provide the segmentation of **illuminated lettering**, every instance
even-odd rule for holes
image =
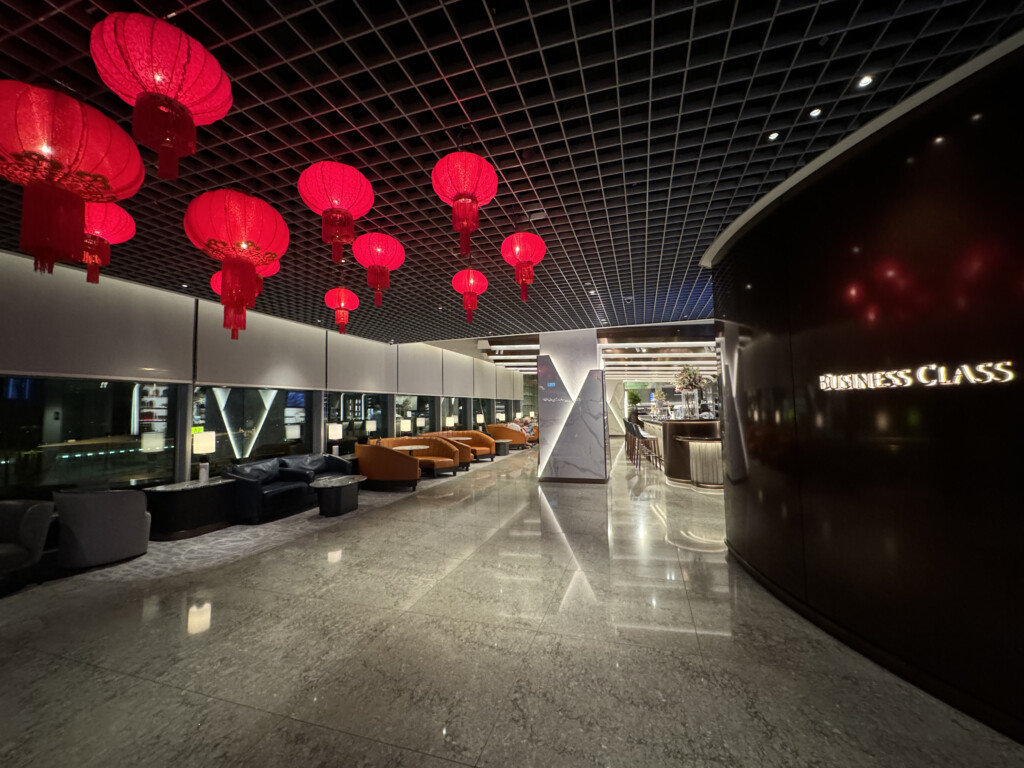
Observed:
[[[915,369],[907,368],[894,370],[839,374],[827,373],[819,375],[819,390],[828,392],[833,391],[903,388],[920,385],[928,387],[942,386],[981,385],[992,383],[1008,383],[1016,378],[1012,360],[998,362],[962,363],[956,366],[934,363],[922,365]]]

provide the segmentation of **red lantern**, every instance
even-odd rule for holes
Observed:
[[[133,218],[121,207],[113,203],[86,203],[83,248],[76,260],[87,265],[87,283],[98,283],[99,269],[110,264],[110,245],[125,242],[136,235],[136,227]]]
[[[96,110],[58,92],[9,80],[0,80],[0,176],[24,187],[20,241],[21,250],[33,256],[37,271],[52,272],[54,262],[76,260],[82,255],[85,224],[85,202],[111,202],[129,197],[139,189],[144,177],[144,171],[137,148],[128,135],[111,120]]]
[[[497,177],[493,166],[480,156],[469,152],[456,151],[445,156],[436,164],[432,172],[432,184],[436,194],[453,208],[453,230],[460,232],[460,254],[467,255],[470,251],[470,234],[478,229],[478,208],[492,200],[497,190]]]
[[[375,232],[362,235],[353,242],[353,253],[358,263],[368,269],[367,284],[375,290],[374,304],[379,307],[382,303],[382,291],[390,287],[390,272],[403,264],[405,259],[404,247],[394,238],[384,234]]]
[[[305,204],[322,218],[322,240],[332,246],[332,260],[340,264],[343,260],[343,246],[352,242],[354,238],[354,220],[363,216],[373,207],[374,197],[371,185],[364,175],[351,166],[331,161],[321,161],[314,164],[301,173],[298,184],[299,194]]]
[[[335,310],[335,321],[338,325],[339,333],[345,334],[349,316],[349,312],[358,308],[359,304],[359,300],[356,294],[347,289],[339,287],[329,290],[324,297],[325,303],[329,308]]]
[[[232,104],[231,84],[216,59],[196,40],[168,23],[142,14],[117,12],[110,15],[91,29],[90,52],[100,77],[113,92],[134,108],[132,134],[140,144],[159,153],[158,172],[162,179],[175,179],[178,175],[178,158],[194,154],[196,147],[196,125],[210,124],[226,115]]]
[[[467,322],[472,323],[473,313],[477,308],[477,296],[485,292],[488,285],[486,277],[478,271],[471,269],[464,269],[455,274],[452,280],[452,285],[456,292],[462,294],[463,300],[463,307],[466,311]]]
[[[502,255],[506,262],[515,268],[515,282],[521,285],[521,300],[525,302],[528,298],[528,286],[534,282],[534,266],[542,260],[546,252],[546,246],[542,238],[532,233],[517,232],[504,240],[501,249]]]
[[[233,339],[238,339],[238,330],[245,330],[245,310],[254,306],[255,299],[262,288],[262,277],[256,269],[273,265],[287,249],[289,238],[288,228],[279,213],[263,200],[235,191],[221,189],[202,194],[189,202],[184,221],[185,231],[191,242],[210,257],[223,263],[221,303],[225,306],[224,327],[231,329]]]

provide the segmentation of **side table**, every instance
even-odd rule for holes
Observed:
[[[495,456],[505,456],[509,455],[509,449],[512,441],[509,439],[494,439],[495,447]]]
[[[326,517],[333,517],[358,509],[358,484],[366,480],[366,476],[358,475],[336,475],[318,479],[310,483],[310,487],[316,490],[319,502],[319,515]]]
[[[152,517],[149,539],[155,541],[171,541],[193,537],[233,525],[235,514],[232,486],[235,482],[232,478],[215,477],[204,483],[197,481],[188,481],[151,487],[144,489],[147,499],[147,508]]]

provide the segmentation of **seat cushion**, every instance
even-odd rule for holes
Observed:
[[[490,449],[484,445],[483,447],[477,446],[470,446],[470,450],[472,451],[474,455],[478,455],[482,454],[486,455],[490,453]]]
[[[318,474],[324,472],[327,468],[327,461],[326,457],[320,454],[305,454],[305,455],[282,457],[279,460],[281,466],[291,469],[296,469],[314,472]]]
[[[11,543],[0,543],[0,573],[6,573],[17,569],[29,561],[29,551],[19,545]]]
[[[292,491],[306,492],[308,489],[308,485],[300,481],[277,481],[263,485],[262,492],[264,496],[273,496]]]
[[[259,481],[264,485],[270,484],[276,481],[280,468],[279,458],[273,458],[264,460],[237,465],[231,468],[230,472],[245,478]]]
[[[449,458],[437,456],[431,456],[420,456],[416,457],[419,462],[421,467],[430,467],[434,468],[447,467],[455,466],[455,461]]]

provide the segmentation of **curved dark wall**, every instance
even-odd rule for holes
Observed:
[[[724,321],[726,506],[728,545],[758,575],[837,634],[930,690],[1015,737],[1024,741],[1024,264],[1024,124],[1019,95],[1024,63],[1016,53],[911,113],[805,184],[742,235],[714,271],[716,314]],[[946,363],[951,378],[958,364],[1011,361],[1018,377],[1009,382],[925,386],[914,379],[918,366]],[[885,372],[911,368],[912,386],[822,391],[820,375]]]

